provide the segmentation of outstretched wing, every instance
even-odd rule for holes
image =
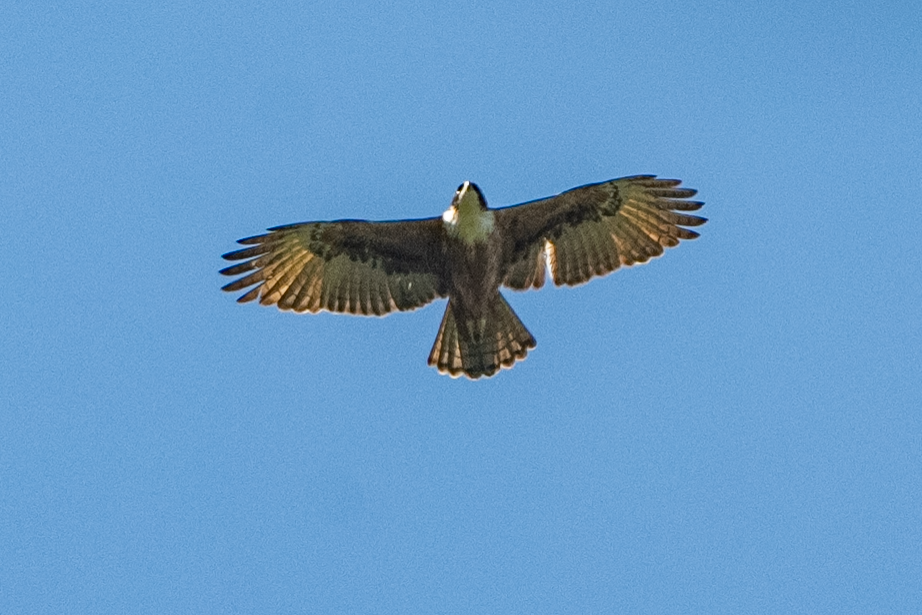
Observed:
[[[676,246],[683,239],[693,239],[699,234],[684,227],[696,227],[706,222],[706,218],[680,213],[698,210],[704,203],[688,200],[697,190],[679,187],[681,181],[644,175],[623,178],[579,187],[549,198],[495,210],[495,219],[505,238],[504,255],[506,268],[503,284],[514,289],[540,288],[544,284],[546,262],[549,266],[555,284],[573,286],[616,270],[622,265],[631,266],[661,255],[666,247]]]
[[[222,287],[226,291],[235,291],[254,286],[239,298],[239,303],[258,299],[262,305],[277,305],[279,309],[299,312],[324,310],[363,315],[382,315],[395,310],[412,310],[446,295],[443,272],[444,262],[441,246],[442,221],[437,218],[388,222],[372,222],[351,220],[295,224],[270,228],[267,234],[242,239],[237,243],[252,246],[222,255],[227,261],[249,260],[220,270],[226,276],[244,276]]]

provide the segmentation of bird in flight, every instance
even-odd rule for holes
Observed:
[[[244,261],[220,270],[226,276],[242,276],[222,287],[226,292],[250,289],[237,299],[242,303],[253,301],[297,312],[332,312],[380,316],[395,311],[415,310],[438,298],[449,298],[428,362],[440,372],[474,379],[489,377],[525,358],[536,342],[499,291],[502,286],[519,291],[543,287],[547,271],[556,285],[576,286],[625,266],[643,263],[699,233],[687,228],[702,225],[707,219],[683,212],[697,211],[704,203],[691,200],[697,190],[680,187],[681,181],[638,175],[574,188],[556,196],[490,210],[479,187],[467,181],[459,186],[449,208],[440,217],[380,222],[357,220],[300,223],[269,228],[267,233],[237,241],[247,247],[222,255],[228,261]]]

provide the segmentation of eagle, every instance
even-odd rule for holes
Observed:
[[[267,233],[238,240],[245,247],[222,255],[227,261],[244,261],[220,270],[224,276],[243,276],[223,286],[224,291],[248,290],[236,300],[242,303],[253,301],[300,313],[322,311],[372,316],[417,309],[439,298],[449,298],[428,362],[442,373],[474,379],[489,377],[525,358],[536,342],[500,292],[501,287],[522,291],[543,286],[548,272],[556,285],[575,286],[623,267],[647,262],[682,241],[698,237],[698,233],[688,228],[705,224],[706,218],[684,213],[701,209],[703,202],[690,200],[698,191],[680,186],[682,180],[660,179],[653,175],[637,175],[577,187],[555,196],[491,210],[478,186],[467,180],[458,187],[448,209],[439,217],[378,222],[350,219],[292,224],[269,228]]]

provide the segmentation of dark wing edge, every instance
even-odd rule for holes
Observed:
[[[220,273],[227,276],[243,276],[223,286],[222,290],[232,292],[251,288],[237,299],[241,303],[257,300],[263,305],[275,305],[281,310],[315,313],[322,310],[359,315],[383,315],[396,310],[403,311],[416,309],[446,294],[442,271],[444,263],[439,236],[443,226],[439,218],[417,220],[377,222],[350,220],[294,224],[270,228],[266,234],[241,239],[237,242],[248,247],[222,255],[225,260],[242,262],[222,269]]]
[[[698,191],[680,186],[681,180],[658,178],[652,175],[638,175],[577,187],[554,197],[496,210],[496,218],[506,237],[504,256],[507,267],[503,285],[516,290],[543,287],[545,268],[549,268],[555,284],[573,286],[585,283],[594,277],[605,275],[621,267],[644,263],[663,254],[665,248],[677,246],[681,240],[695,239],[700,234],[688,228],[703,225],[708,219],[681,212],[698,211],[704,202],[690,200]]]

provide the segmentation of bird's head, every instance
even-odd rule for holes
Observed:
[[[493,213],[489,211],[482,193],[475,183],[466,181],[458,187],[450,206],[443,214],[442,218],[449,229],[449,233],[461,237],[463,241],[474,242],[483,241],[493,229]]]
[[[452,207],[467,212],[483,211],[487,209],[486,202],[481,191],[477,185],[469,181],[464,181],[458,188],[452,202]]]

